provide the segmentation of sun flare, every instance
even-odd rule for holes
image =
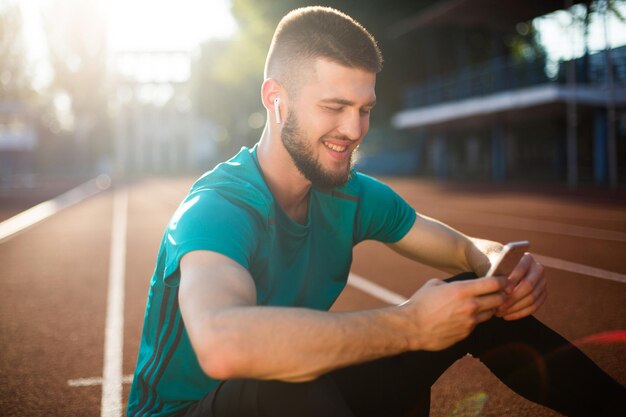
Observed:
[[[236,29],[236,24],[230,12],[230,3],[226,0],[130,0],[110,0],[103,3],[108,23],[108,35],[109,47],[114,51],[143,50],[192,50],[201,42],[212,37],[226,37],[232,34]]]

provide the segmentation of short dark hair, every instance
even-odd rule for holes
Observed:
[[[281,19],[275,31],[265,64],[265,78],[275,78],[289,89],[293,83],[299,79],[301,71],[312,65],[312,61],[318,58],[325,58],[344,66],[359,68],[375,73],[381,72],[382,66],[382,55],[375,39],[364,27],[348,15],[329,7],[311,6],[296,9],[290,12]]]

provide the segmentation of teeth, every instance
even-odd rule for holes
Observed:
[[[347,146],[341,146],[328,143],[324,143],[325,146],[330,149],[336,152],[342,152],[346,150],[347,148]]]

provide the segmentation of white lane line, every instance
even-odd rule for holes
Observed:
[[[126,189],[115,191],[112,221],[112,230],[107,301],[102,389],[101,408],[101,417],[120,417],[122,413],[122,364],[124,308],[124,291],[127,219],[128,193]]]
[[[90,377],[86,378],[71,379],[67,381],[68,386],[73,387],[85,387],[102,385],[103,381],[103,377]],[[122,384],[131,384],[133,380],[133,374],[129,374],[127,375],[123,375],[122,380]]]
[[[101,176],[86,182],[50,200],[41,203],[14,216],[0,223],[0,243],[7,240],[18,233],[51,216],[63,209],[73,205],[99,192],[109,188],[111,180],[108,176],[101,175]]]
[[[537,261],[543,264],[544,266],[552,268],[589,276],[604,279],[610,280],[622,283],[626,283],[626,275],[615,272],[597,268],[560,259],[541,255],[533,254]]]
[[[394,304],[395,305],[404,303],[407,299],[403,296],[389,290],[362,277],[353,273],[350,273],[348,279],[348,284],[374,297],[390,304]]]
[[[559,223],[535,219],[495,214],[492,213],[479,215],[469,215],[465,212],[452,209],[437,209],[437,216],[447,222],[451,221],[473,225],[506,228],[570,236],[603,240],[622,242],[626,242],[626,233],[615,231],[568,224]]]

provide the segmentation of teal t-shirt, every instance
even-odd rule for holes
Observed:
[[[150,286],[138,359],[128,405],[128,416],[162,416],[171,415],[203,397],[220,384],[203,373],[191,346],[178,307],[179,262],[183,255],[194,250],[214,251],[230,257],[248,270],[256,285],[258,305],[289,306],[328,310],[345,286],[351,265],[353,246],[364,240],[372,239],[384,242],[397,242],[408,232],[415,220],[415,211],[389,187],[368,176],[355,172],[344,186],[329,190],[312,189],[310,193],[309,210],[306,224],[299,224],[290,219],[275,201],[263,178],[254,149],[243,148],[233,159],[219,165],[196,181],[170,221],[164,234]]]

